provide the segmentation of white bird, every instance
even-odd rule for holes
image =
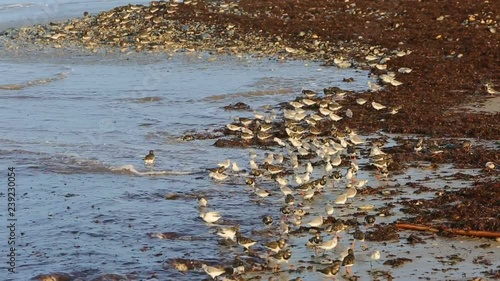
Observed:
[[[342,205],[346,203],[347,199],[347,194],[344,193],[340,195],[336,198],[335,203],[335,204]]]
[[[241,170],[237,163],[235,162],[232,163],[232,168],[233,172],[237,172],[236,173],[240,171]]]
[[[207,199],[204,197],[199,197],[198,200],[198,206],[201,208],[206,207],[208,203]]]
[[[351,198],[355,197],[357,193],[357,189],[353,187],[349,188],[346,189],[346,193],[345,193],[347,198]]]
[[[309,200],[310,199],[314,196],[315,193],[313,189],[307,189],[304,194],[303,197],[303,199]]]
[[[366,103],[367,101],[367,100],[362,98],[358,98],[357,100],[356,98],[356,103],[360,105],[362,105]]]
[[[331,163],[329,162],[331,161],[327,161],[325,165],[325,171],[328,175],[333,169],[333,167]]]
[[[313,172],[313,167],[311,163],[309,161],[306,165],[306,172],[310,174]]]
[[[375,250],[375,251],[371,253],[370,258],[371,259],[370,261],[370,265],[372,268],[372,260],[375,261],[379,260],[381,258],[381,254],[379,250]]]
[[[270,193],[266,190],[258,188],[255,188],[254,193],[255,191],[255,194],[262,198],[264,198],[270,195]]]
[[[258,166],[254,160],[252,159],[250,159],[250,168],[253,170],[258,170]]]
[[[368,181],[367,179],[363,180],[359,180],[356,182],[355,182],[353,186],[356,188],[360,188],[364,186]]]
[[[215,211],[210,211],[212,212],[201,213],[200,216],[202,219],[208,223],[213,223],[217,221],[222,217],[220,213]]]
[[[291,194],[292,194],[292,192],[291,188],[290,188],[285,185],[284,186],[280,186],[280,189],[285,196]]]
[[[279,185],[282,186],[286,186],[288,184],[288,180],[282,177],[278,177],[280,176],[276,177],[276,183],[277,181]]]
[[[278,138],[279,137],[274,137],[273,141],[277,143],[278,145],[283,147],[286,146],[285,142],[282,142],[284,141]]]
[[[342,160],[339,154],[336,154],[334,158],[331,159],[331,165],[335,167],[339,166],[341,164]]]
[[[312,227],[319,227],[323,225],[323,217],[319,216],[320,217],[317,217],[313,219],[310,222],[306,223]]]
[[[325,241],[317,245],[316,247],[324,250],[323,255],[324,255],[326,250],[331,250],[335,248],[337,246],[338,242],[338,237],[336,234],[331,240]]]
[[[225,180],[225,179],[229,176],[223,173],[214,172],[210,172],[209,175],[212,178],[219,181]]]
[[[229,166],[231,162],[230,163],[230,159],[228,159],[224,162],[218,163],[218,166],[223,167],[225,169],[227,169]]]
[[[353,171],[353,169],[352,168],[348,168],[346,173],[344,177],[345,177],[346,181],[348,181],[352,179],[354,174]]]
[[[268,165],[272,165],[274,160],[274,154],[272,153],[268,153],[265,159],[264,158],[264,163],[267,163]]]
[[[349,136],[350,140],[354,145],[358,145],[364,143],[363,139],[362,141],[361,139],[358,135],[354,134],[353,134]]]
[[[202,267],[203,270],[215,280],[215,278],[225,273],[225,269],[216,267],[208,266],[205,264],[203,264]]]
[[[325,208],[325,210],[328,216],[329,214],[329,216],[333,215],[334,211],[333,205],[332,207],[330,204],[327,204]]]
[[[330,112],[329,116],[332,121],[338,121],[344,118],[332,112]]]
[[[216,234],[222,237],[222,238],[226,238],[231,240],[236,241],[235,236],[237,231],[237,227],[229,227],[227,228],[221,228],[217,230],[215,234]]]
[[[372,107],[377,110],[385,109],[387,107],[383,105],[374,101],[372,101]]]
[[[370,89],[370,91],[375,92],[379,91],[382,87],[379,85],[373,82],[369,81],[367,83]]]

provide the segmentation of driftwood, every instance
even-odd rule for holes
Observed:
[[[436,233],[445,231],[446,232],[450,232],[459,235],[472,236],[483,237],[496,238],[500,238],[500,232],[482,231],[466,230],[446,228],[447,229],[440,229],[423,225],[417,225],[402,223],[396,223],[396,227],[399,229],[406,229],[413,230],[426,231]]]

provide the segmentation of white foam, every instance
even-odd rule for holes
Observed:
[[[148,176],[169,175],[187,175],[196,173],[196,171],[173,171],[161,170],[157,171],[151,170],[143,171],[139,171],[133,166],[135,165],[127,164],[129,165],[114,166],[110,168],[111,171],[116,172],[122,172],[129,173],[140,176]]]
[[[23,3],[18,3],[16,4],[8,4],[0,5],[0,10],[5,10],[9,9],[22,8],[29,7],[35,5],[32,3],[27,3],[21,4]]]

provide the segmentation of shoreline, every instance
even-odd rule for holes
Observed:
[[[307,1],[295,2],[267,1],[256,3],[245,1],[229,3],[212,3],[196,2],[169,4],[153,1],[151,6],[122,6],[106,12],[44,26],[26,27],[8,34],[7,48],[15,48],[33,44],[45,48],[85,48],[91,52],[111,50],[124,53],[137,51],[174,52],[208,51],[214,54],[235,54],[248,53],[263,57],[272,57],[279,60],[296,59],[322,61],[325,65],[369,69],[372,75],[377,77],[383,89],[355,93],[334,89],[334,95],[346,94],[338,102],[345,108],[356,108],[355,114],[338,122],[339,131],[352,127],[361,134],[368,135],[381,131],[390,134],[403,134],[407,137],[394,137],[395,145],[383,150],[393,157],[386,164],[390,173],[402,175],[409,167],[436,171],[450,163],[457,169],[478,169],[478,175],[464,177],[459,171],[445,180],[465,181],[471,185],[463,190],[478,190],[465,194],[461,191],[434,188],[438,198],[414,201],[403,199],[413,217],[408,223],[424,222],[428,225],[489,231],[496,231],[497,223],[491,220],[500,209],[493,197],[498,197],[498,166],[492,169],[484,168],[487,161],[500,165],[499,138],[500,115],[497,109],[487,113],[465,109],[472,101],[488,103],[494,94],[487,94],[486,83],[491,83],[495,89],[500,90],[500,62],[498,25],[500,4],[487,2],[462,1],[461,5],[444,3],[416,3],[406,0],[401,6],[389,1],[375,2],[367,1],[332,3]],[[221,147],[275,146],[264,133],[262,142],[256,138],[246,142],[240,133],[234,133],[225,128]],[[344,138],[348,131],[333,135],[326,129],[334,123],[329,122],[313,134],[309,127],[305,137]],[[361,98],[386,105],[388,109],[376,110],[370,106],[361,107],[356,99]],[[272,123],[273,136],[286,137],[285,125],[277,121]],[[382,191],[366,187],[359,190],[359,194],[372,195]],[[251,120],[249,128],[255,133],[262,124],[256,119]],[[366,234],[376,237],[384,236],[383,227]],[[388,141],[378,134],[371,142],[384,144]],[[156,27],[164,24],[168,27],[162,34],[155,34]],[[125,30],[114,31],[112,22],[120,22]],[[468,199],[465,208],[448,208],[458,201],[463,204]],[[442,214],[426,214],[425,210],[441,208]],[[425,147],[421,153],[414,153],[420,139]],[[477,201],[491,204],[486,212]],[[497,141],[488,147],[479,140]],[[329,99],[314,96],[316,104]],[[442,152],[435,154],[431,148],[444,148]],[[312,105],[306,110],[316,110],[318,105]],[[298,93],[295,102],[304,101]],[[284,104],[280,109],[290,109],[290,105]],[[128,33],[122,39],[117,32]],[[425,191],[428,186],[414,186]],[[490,275],[498,277],[498,270]],[[344,164],[352,160],[345,158]]]
[[[224,3],[184,2],[188,4],[153,1],[151,6],[131,5],[118,7],[106,12],[47,25],[38,25],[33,28],[23,28],[7,37],[14,38],[15,44],[33,43],[59,48],[79,46],[97,52],[99,47],[119,48],[122,52],[137,51],[204,51],[233,54],[244,53],[281,59],[300,59],[322,61],[327,65],[365,68],[378,77],[384,88],[376,92],[369,91],[360,93],[392,107],[401,107],[399,114],[382,122],[368,122],[373,119],[380,119],[380,115],[368,114],[354,116],[348,125],[367,133],[380,129],[392,133],[420,134],[436,137],[460,137],[490,139],[500,139],[500,130],[491,124],[500,124],[500,113],[453,112],[448,110],[478,100],[483,101],[492,96],[486,92],[485,83],[492,83],[496,90],[500,89],[500,55],[497,51],[500,47],[498,20],[491,15],[500,14],[500,4],[467,0],[460,4],[430,3],[412,3],[408,6],[382,2],[365,1],[334,3],[302,1],[291,6],[287,2],[269,1],[258,3],[246,1]],[[381,75],[393,72],[400,86],[391,86],[392,81],[382,82]],[[402,69],[409,69],[410,73],[400,73]],[[429,26],[428,31],[420,26]]]

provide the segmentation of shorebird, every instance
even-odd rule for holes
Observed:
[[[370,256],[370,265],[372,269],[372,261],[376,261],[380,259],[381,258],[381,254],[379,250],[375,250]]]
[[[338,241],[338,237],[336,236],[334,236],[331,240],[325,241],[315,246],[318,248],[324,250],[323,255],[324,257],[326,250],[330,250],[334,249],[337,245]]]
[[[284,249],[286,250],[282,250],[272,256],[272,258],[274,258],[276,262],[276,266],[275,266],[274,270],[275,272],[278,268],[280,263],[284,262],[288,263],[288,262],[292,255],[290,249]]]
[[[145,165],[150,165],[154,163],[155,159],[155,155],[153,150],[150,150],[148,154],[145,156],[143,160],[144,160]]]
[[[227,169],[230,165],[231,162],[230,159],[227,159],[226,161],[219,163],[218,162],[218,166],[224,168],[222,169]]]
[[[250,247],[256,244],[256,241],[253,240],[249,238],[242,236],[238,231],[236,234],[236,239],[238,244],[242,246],[248,251]]]
[[[371,225],[370,226],[374,224],[376,219],[375,216],[371,215],[366,215],[364,219],[367,225]]]
[[[384,109],[387,107],[383,105],[374,101],[373,100],[371,104],[374,109],[379,110]]]
[[[420,150],[421,151],[423,147],[423,140],[421,137],[415,146],[414,147],[414,152],[415,150],[416,154],[419,154]]]
[[[348,249],[348,255],[343,258],[342,265],[343,266],[346,268],[346,274],[349,275],[351,274],[351,268],[355,263],[355,258],[354,253],[352,249]]]
[[[262,218],[263,223],[266,225],[271,225],[273,223],[273,219],[272,217],[268,215],[264,215]]]
[[[241,169],[240,168],[236,162],[233,162],[232,165],[232,171],[236,173],[240,172]]]
[[[211,172],[210,171],[209,176],[212,178],[216,180],[221,181],[225,180],[228,176],[227,174],[221,173],[220,173],[216,171],[217,172]]]
[[[276,241],[273,241],[263,244],[264,247],[276,253],[277,253],[281,250],[286,246],[286,242],[285,239],[282,238]]]
[[[225,273],[225,269],[216,267],[208,266],[205,264],[203,264],[202,267],[203,270],[215,280],[216,278],[217,277]]]
[[[342,262],[339,260],[335,260],[332,264],[322,269],[318,269],[317,271],[324,275],[326,277],[331,277],[334,281],[336,276],[340,270]]]
[[[485,83],[486,90],[488,94],[493,95],[500,94],[500,91],[495,90],[493,87],[493,83],[490,81],[489,81]]]
[[[334,233],[339,237],[340,237],[339,233],[343,231],[345,228],[346,227],[340,219],[338,219],[329,226],[327,227],[326,231],[329,232]]]
[[[200,216],[205,222],[209,223],[213,223],[217,221],[221,218],[221,214],[220,213],[215,211],[213,211],[209,212],[201,213]]]
[[[282,192],[284,196],[286,196],[292,194],[292,192],[293,192],[291,188],[285,185],[280,185],[280,189]]]
[[[352,249],[354,249],[356,240],[364,242],[363,243],[363,248],[365,249],[367,248],[365,242],[365,233],[361,231],[359,227],[356,227],[355,232],[353,234],[353,238],[354,238],[353,242],[351,246]]]
[[[238,230],[239,230],[239,226],[232,226],[234,227],[222,228],[219,229],[214,233],[223,238],[229,239],[235,241],[236,241],[235,237]]]
[[[343,193],[344,194],[339,195],[335,201],[334,203],[340,205],[344,205],[346,203],[347,199],[347,194]]]
[[[319,217],[314,218],[309,222],[307,224],[312,227],[321,227],[319,226],[323,225],[323,217],[319,216]]]
[[[201,196],[198,199],[198,206],[201,208],[206,207],[208,203],[207,199],[205,197]]]
[[[330,216],[333,215],[334,211],[334,210],[333,206],[332,206],[328,203],[325,208],[326,214]]]
[[[364,105],[367,101],[367,100],[362,98],[358,98],[357,100],[356,98],[356,103],[360,105]]]

